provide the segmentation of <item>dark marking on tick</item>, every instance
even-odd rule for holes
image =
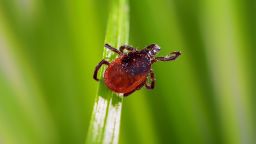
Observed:
[[[136,75],[145,73],[149,71],[151,67],[151,62],[149,57],[145,54],[141,53],[138,51],[134,52],[131,52],[126,55],[122,58],[122,67],[125,71],[126,72],[134,76]]]

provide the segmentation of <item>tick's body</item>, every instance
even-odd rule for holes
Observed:
[[[120,47],[120,51],[112,47],[106,43],[105,47],[119,54],[119,57],[110,63],[103,59],[96,67],[94,74],[94,79],[97,80],[97,73],[102,64],[106,64],[108,66],[104,74],[104,81],[107,87],[113,91],[117,93],[121,93],[125,96],[127,96],[140,88],[145,85],[149,89],[153,89],[155,81],[153,70],[151,68],[152,64],[157,61],[168,61],[176,59],[180,54],[179,52],[173,52],[174,55],[165,57],[154,57],[155,55],[160,49],[157,45],[153,44],[140,51],[139,51],[134,48],[125,45]],[[150,74],[151,83],[148,85],[147,80],[148,74]],[[125,48],[129,53],[122,53]]]
[[[118,58],[111,63],[106,70],[104,74],[104,79],[107,86],[112,90],[118,93],[128,93],[137,88],[143,83],[145,83],[147,75],[150,70],[151,66],[151,62],[149,57],[145,54],[138,52],[131,52],[127,54],[129,55],[123,55]]]

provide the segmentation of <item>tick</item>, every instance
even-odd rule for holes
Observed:
[[[154,57],[160,51],[160,47],[156,44],[152,44],[148,46],[141,50],[137,50],[137,49],[127,45],[122,46],[118,49],[114,48],[108,44],[105,44],[105,48],[106,48],[118,54],[119,55],[116,59],[111,62],[103,59],[101,62],[99,62],[95,69],[93,77],[96,81],[100,81],[98,80],[97,75],[99,68],[104,64],[108,66],[104,73],[104,82],[107,87],[111,90],[119,94],[123,94],[123,96],[127,96],[144,86],[148,89],[153,89],[155,85],[155,78],[154,73],[152,68],[152,64],[158,61],[170,61],[174,60],[182,54],[175,51],[164,57]],[[124,52],[125,49],[128,52]]]

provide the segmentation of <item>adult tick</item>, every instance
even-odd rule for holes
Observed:
[[[148,89],[153,89],[155,85],[155,78],[153,70],[151,67],[152,64],[158,61],[171,61],[176,59],[181,53],[175,51],[164,57],[154,57],[160,51],[160,47],[156,44],[152,44],[141,50],[138,50],[130,46],[126,45],[121,46],[119,50],[113,47],[106,43],[104,47],[118,54],[120,56],[111,62],[109,62],[103,59],[96,67],[94,73],[93,78],[98,82],[97,74],[100,67],[104,64],[108,66],[104,73],[104,81],[107,87],[116,93],[123,94],[123,96],[127,96],[144,86]],[[125,54],[124,50],[128,51]]]

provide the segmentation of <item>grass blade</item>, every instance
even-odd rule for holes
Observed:
[[[98,91],[95,102],[92,115],[90,124],[87,138],[86,143],[90,144],[91,143],[118,143],[120,123],[121,112],[122,108],[122,102],[123,98],[111,92],[104,84],[102,80],[100,80],[99,85]],[[129,28],[129,20],[128,9],[129,9],[127,0],[112,0],[107,30],[106,35],[105,42],[117,48],[124,44],[128,44]],[[104,48],[103,58],[110,61],[116,57],[116,54]],[[105,67],[98,73],[101,78]]]

